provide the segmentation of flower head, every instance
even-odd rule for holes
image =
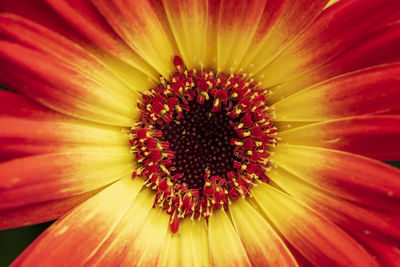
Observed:
[[[393,266],[399,261],[400,171],[380,161],[399,160],[400,156],[400,62],[400,23],[400,2],[395,0],[343,0],[339,1],[283,0],[232,1],[136,0],[48,1],[4,0],[0,3],[0,62],[2,69],[0,80],[12,92],[0,91],[1,128],[0,133],[1,180],[0,191],[0,228],[8,228],[37,223],[60,218],[16,259],[14,266],[104,265],[139,266]]]

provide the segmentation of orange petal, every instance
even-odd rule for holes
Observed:
[[[310,261],[317,266],[378,266],[370,255],[353,239],[337,226],[322,216],[311,209],[285,194],[269,185],[261,184],[252,191],[254,198],[261,208],[276,227],[287,240]]]
[[[127,1],[115,0],[111,1],[101,0],[95,0],[93,3],[115,31],[132,49],[163,76],[168,78],[173,69],[172,60],[173,56],[178,54],[173,41],[168,30],[168,25],[163,25],[166,20],[166,15],[157,13],[157,10],[150,1],[144,0]]]
[[[0,210],[9,209],[41,202],[69,197],[87,192],[109,184],[126,176],[131,176],[132,170],[132,157],[127,149],[119,152],[117,148],[114,152],[76,152],[48,154],[31,156],[7,161],[0,163],[0,172],[2,173],[0,189]]]
[[[122,261],[126,258],[132,257],[133,253],[137,253],[142,247],[138,247],[134,248],[133,246],[136,237],[143,227],[147,220],[154,204],[154,194],[149,190],[145,190],[140,192],[127,211],[123,218],[118,223],[110,234],[106,238],[86,260],[86,264],[92,266],[96,265],[113,266],[120,266]]]
[[[78,0],[73,3],[69,0],[68,4],[61,2],[40,1],[22,0],[3,0],[0,4],[0,8],[5,11],[16,14],[33,21],[65,37],[72,40],[92,53],[103,62],[121,75],[127,78],[127,73],[141,72],[156,80],[159,78],[156,72],[126,45],[108,25],[104,18],[93,8],[91,3]],[[115,65],[124,65],[121,69]],[[73,5],[72,9],[69,4]]]
[[[249,73],[256,73],[263,68],[285,49],[291,42],[297,36],[312,23],[321,12],[328,0],[312,1],[314,0],[268,0],[264,9],[255,34],[245,56],[239,66]]]
[[[129,89],[123,87],[109,86],[105,83],[87,76],[87,74],[75,68],[62,63],[60,60],[51,55],[13,43],[5,41],[0,41],[0,63],[3,67],[7,66],[6,71],[0,74],[0,80],[5,82],[6,85],[21,91],[39,102],[53,109],[63,113],[92,121],[108,124],[122,126],[131,126],[137,112],[135,105],[136,94]],[[101,78],[101,71],[98,77],[94,71],[93,77]],[[104,75],[105,80],[112,78],[111,76]],[[76,65],[81,65],[78,61]]]
[[[79,206],[50,227],[38,238],[15,260],[11,266],[57,266],[61,265],[82,266],[91,255],[107,238],[132,204],[142,186],[141,180],[133,180],[129,177],[117,182]]]
[[[0,119],[0,124],[4,126],[0,130],[0,158],[8,159],[36,154],[44,154],[64,151],[73,152],[79,151],[88,152],[100,151],[99,152],[115,151],[115,147],[119,147],[122,149],[129,149],[129,144],[127,138],[120,129],[112,127],[107,127],[99,125],[92,125],[82,122],[59,122],[30,120],[10,118],[5,117]]]
[[[107,52],[111,53],[112,55],[129,64],[136,69],[153,78],[154,80],[158,78],[154,70],[141,58],[130,49],[126,44],[113,30],[106,21],[90,2],[78,0],[47,0],[47,3],[75,29],[95,44],[102,48]]]
[[[120,266],[126,266],[130,265],[135,266],[157,266],[163,249],[169,227],[169,215],[164,211],[160,209],[151,209],[149,215],[146,219],[146,222],[132,241],[127,248],[129,250],[122,261]]]
[[[228,72],[232,72],[237,69],[240,62],[244,56],[251,42],[263,13],[266,0],[240,1],[236,1],[224,0],[220,2],[217,29],[217,67],[218,71]]]
[[[377,161],[354,154],[334,150],[312,147],[288,145],[282,145],[277,146],[276,153],[270,157],[277,165],[285,169],[310,184],[335,195],[373,207],[381,210],[399,213],[400,197],[400,170]]]
[[[118,105],[119,111],[110,105],[107,107],[117,113],[124,111],[130,114],[135,104],[135,99],[140,95],[137,91],[151,86],[152,84],[145,75],[134,70],[129,70],[129,80],[126,81],[127,74],[122,77],[119,73],[115,73],[116,69],[121,68],[118,64],[109,60],[105,63],[97,56],[79,46],[75,43],[44,27],[38,24],[18,16],[11,14],[4,13],[0,15],[0,28],[6,37],[14,42],[13,44],[7,42],[3,44],[4,62],[10,61],[18,65],[18,67],[35,77],[32,82],[28,83],[32,86],[43,80],[43,85],[50,83],[48,86],[60,87],[57,91],[66,94],[64,90],[69,89],[70,93],[74,92],[73,89],[68,87],[74,84],[73,81],[68,81],[70,85],[64,81],[56,81],[62,77],[64,73],[64,78],[76,79],[80,79],[82,83],[74,86],[80,88],[79,92],[75,92],[81,100],[86,96],[92,97],[91,101],[94,102],[98,98],[107,96],[110,104]],[[6,85],[16,88],[37,97],[38,92],[33,92],[19,83],[12,79],[13,75],[19,76],[18,72],[8,68],[11,74],[4,72],[2,78]],[[24,53],[43,60],[48,58],[49,64],[39,65],[30,58],[21,57],[18,53]],[[60,68],[60,73],[53,73],[52,64],[55,69]],[[99,99],[99,109],[105,104]],[[33,54],[32,50],[26,47],[35,49],[39,53]],[[43,68],[49,68],[48,72],[44,73]],[[43,92],[47,92],[44,88],[39,88]],[[27,77],[25,80],[30,81]],[[40,98],[41,102],[45,101]],[[65,87],[61,87],[63,83]],[[54,92],[52,96],[54,99]]]
[[[154,194],[149,189],[140,193],[131,206],[124,217],[120,221],[111,234],[107,238],[86,261],[86,264],[91,266],[95,265],[112,266],[156,266],[161,256],[161,252],[165,244],[169,223],[169,216],[166,212],[156,208],[152,208],[154,201]]]

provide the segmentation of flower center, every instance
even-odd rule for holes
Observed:
[[[193,219],[201,217],[207,219],[215,209],[226,208],[235,200],[241,197],[245,198],[251,195],[250,189],[261,182],[269,182],[264,170],[268,165],[269,147],[276,145],[276,129],[273,125],[266,105],[264,92],[253,79],[246,79],[246,74],[235,74],[215,73],[211,71],[186,70],[181,59],[176,56],[173,61],[177,71],[168,82],[162,76],[159,86],[144,93],[138,107],[141,111],[141,119],[132,127],[131,147],[140,166],[132,177],[143,176],[147,186],[156,191],[155,204],[171,215],[170,228],[172,232],[178,231],[180,220],[186,217]]]

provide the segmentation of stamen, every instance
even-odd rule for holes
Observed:
[[[266,102],[264,92],[253,79],[246,79],[246,74],[216,74],[211,71],[186,70],[181,58],[175,56],[173,62],[177,71],[169,81],[161,77],[159,87],[153,88],[144,93],[138,107],[142,112],[140,121],[136,123],[132,129],[131,148],[140,166],[131,177],[143,176],[147,186],[155,190],[155,204],[170,214],[170,228],[173,233],[179,230],[179,221],[189,216],[192,220],[202,217],[206,219],[218,208],[226,208],[239,197],[250,197],[250,190],[260,182],[269,183],[264,170],[271,165],[268,159],[270,146],[277,146],[277,130],[273,126]]]

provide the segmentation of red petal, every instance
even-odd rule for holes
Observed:
[[[8,210],[0,210],[0,229],[4,229],[17,227],[40,223],[56,219],[60,217],[73,208],[77,206],[100,191],[102,189],[99,189],[64,199],[60,199],[43,202],[36,203]]]
[[[384,161],[389,161],[400,160],[400,116],[396,115],[383,115],[379,116],[352,117],[343,119],[327,121],[308,125],[291,130],[280,132],[279,136],[282,138],[282,142],[296,145],[315,146],[335,149],[363,155],[369,157]]]
[[[72,117],[56,112],[45,107],[37,103],[25,96],[21,94],[13,93],[2,90],[0,90],[0,113],[4,117],[8,117],[24,119],[46,121],[64,121],[62,122],[79,121]]]
[[[153,69],[149,66],[124,43],[110,28],[102,17],[93,9],[91,4],[86,1],[75,0],[72,7],[70,6],[71,0],[66,3],[55,0],[51,2],[24,0],[4,0],[0,2],[0,7],[5,11],[17,14],[36,22],[72,40],[82,46],[95,52],[97,57],[108,63],[109,67],[115,63],[115,58],[109,57],[106,53],[110,53],[117,58],[133,66],[155,80],[159,78]],[[126,69],[130,69],[130,71],[137,71],[126,64],[125,70],[121,68],[115,71],[122,75],[125,73]],[[96,43],[99,47],[95,47]],[[103,49],[108,52],[101,51]],[[120,65],[122,62],[116,63]]]
[[[43,1],[21,0],[2,0],[0,3],[0,10],[7,12],[14,13],[43,25],[65,36],[74,40],[78,40],[82,41],[82,38],[64,21]]]
[[[265,76],[262,80],[263,86],[268,87],[278,84],[288,78],[311,68],[319,66],[344,50],[359,40],[369,32],[387,23],[400,9],[400,2],[391,0],[350,0],[348,1],[342,1],[330,8],[326,9],[316,21],[297,39],[292,43],[286,51],[279,56],[261,72]]]
[[[302,89],[341,74],[380,64],[394,62],[400,60],[400,36],[400,23],[396,23],[383,28],[369,35],[362,39],[354,45],[328,62],[314,69],[312,69],[298,76],[289,79],[279,86],[279,90],[274,90],[273,94],[269,96],[271,100],[275,101],[282,97],[284,97],[294,93]]]
[[[389,64],[375,67],[337,77],[315,86],[301,91],[278,102],[272,106],[276,109],[277,121],[320,121],[360,115],[387,113],[400,109],[400,81],[398,78],[400,75],[400,64]]]
[[[380,162],[353,154],[334,150],[319,148],[302,146],[286,145],[281,144],[276,148],[276,152],[272,157],[275,163],[306,182],[335,195],[373,207],[385,211],[391,211],[399,214],[400,196],[400,170]]]
[[[47,0],[47,3],[76,30],[78,31],[92,42],[121,60],[126,62],[144,73],[148,76],[156,79],[158,78],[154,70],[142,59],[129,48],[125,43],[112,29],[107,22],[89,1],[75,0]]]
[[[361,239],[364,245],[377,260],[380,264],[383,267],[387,267],[400,266],[400,250],[398,246],[388,245],[384,243],[375,240],[367,237],[366,237],[361,238]]]
[[[54,82],[56,78],[82,79],[84,83],[74,86],[81,89],[76,93],[83,101],[85,96],[93,98],[89,101],[95,102],[98,101],[99,108],[104,106],[104,100],[96,100],[104,95],[108,95],[107,101],[119,105],[118,109],[124,110],[129,113],[127,106],[133,106],[131,102],[123,99],[136,98],[138,89],[146,88],[151,85],[146,76],[132,69],[128,72],[131,78],[126,81],[126,75],[121,79],[115,74],[121,67],[116,66],[115,62],[108,61],[103,64],[98,58],[79,46],[75,43],[35,23],[15,15],[9,14],[0,14],[0,29],[7,38],[23,46],[33,48],[40,52],[35,55],[34,52],[12,44],[6,43],[2,45],[3,52],[8,54],[3,56],[5,62],[11,61],[19,67],[26,71],[35,77],[35,82],[42,80],[44,84],[49,83],[53,86],[60,87],[57,91],[66,94],[62,89],[66,90],[68,86],[65,81],[61,82]],[[29,93],[34,96],[36,92],[32,92],[15,81],[5,72],[2,79],[8,85]],[[32,62],[32,58],[23,58],[14,52],[36,57],[39,62],[42,56],[44,61],[47,57],[50,63],[46,73],[43,73],[43,68],[47,68],[45,64],[40,65],[36,62]],[[53,74],[54,70],[51,67],[58,69],[60,73]],[[62,77],[63,73],[70,77]],[[110,105],[107,109],[114,110]],[[7,68],[12,74],[14,71]],[[68,82],[73,85],[73,81]]]
[[[130,126],[134,117],[136,112],[133,104],[135,97],[133,92],[125,94],[120,92],[116,93],[116,87],[106,87],[106,85],[92,79],[86,74],[64,64],[53,56],[9,42],[0,41],[0,64],[4,70],[0,75],[0,80],[4,82],[8,86],[17,89],[21,91],[45,105],[51,108],[64,113],[86,119],[107,124],[123,126]],[[113,77],[107,75],[102,79],[108,79]],[[129,101],[123,98],[130,95]],[[76,65],[81,64],[77,61]]]

